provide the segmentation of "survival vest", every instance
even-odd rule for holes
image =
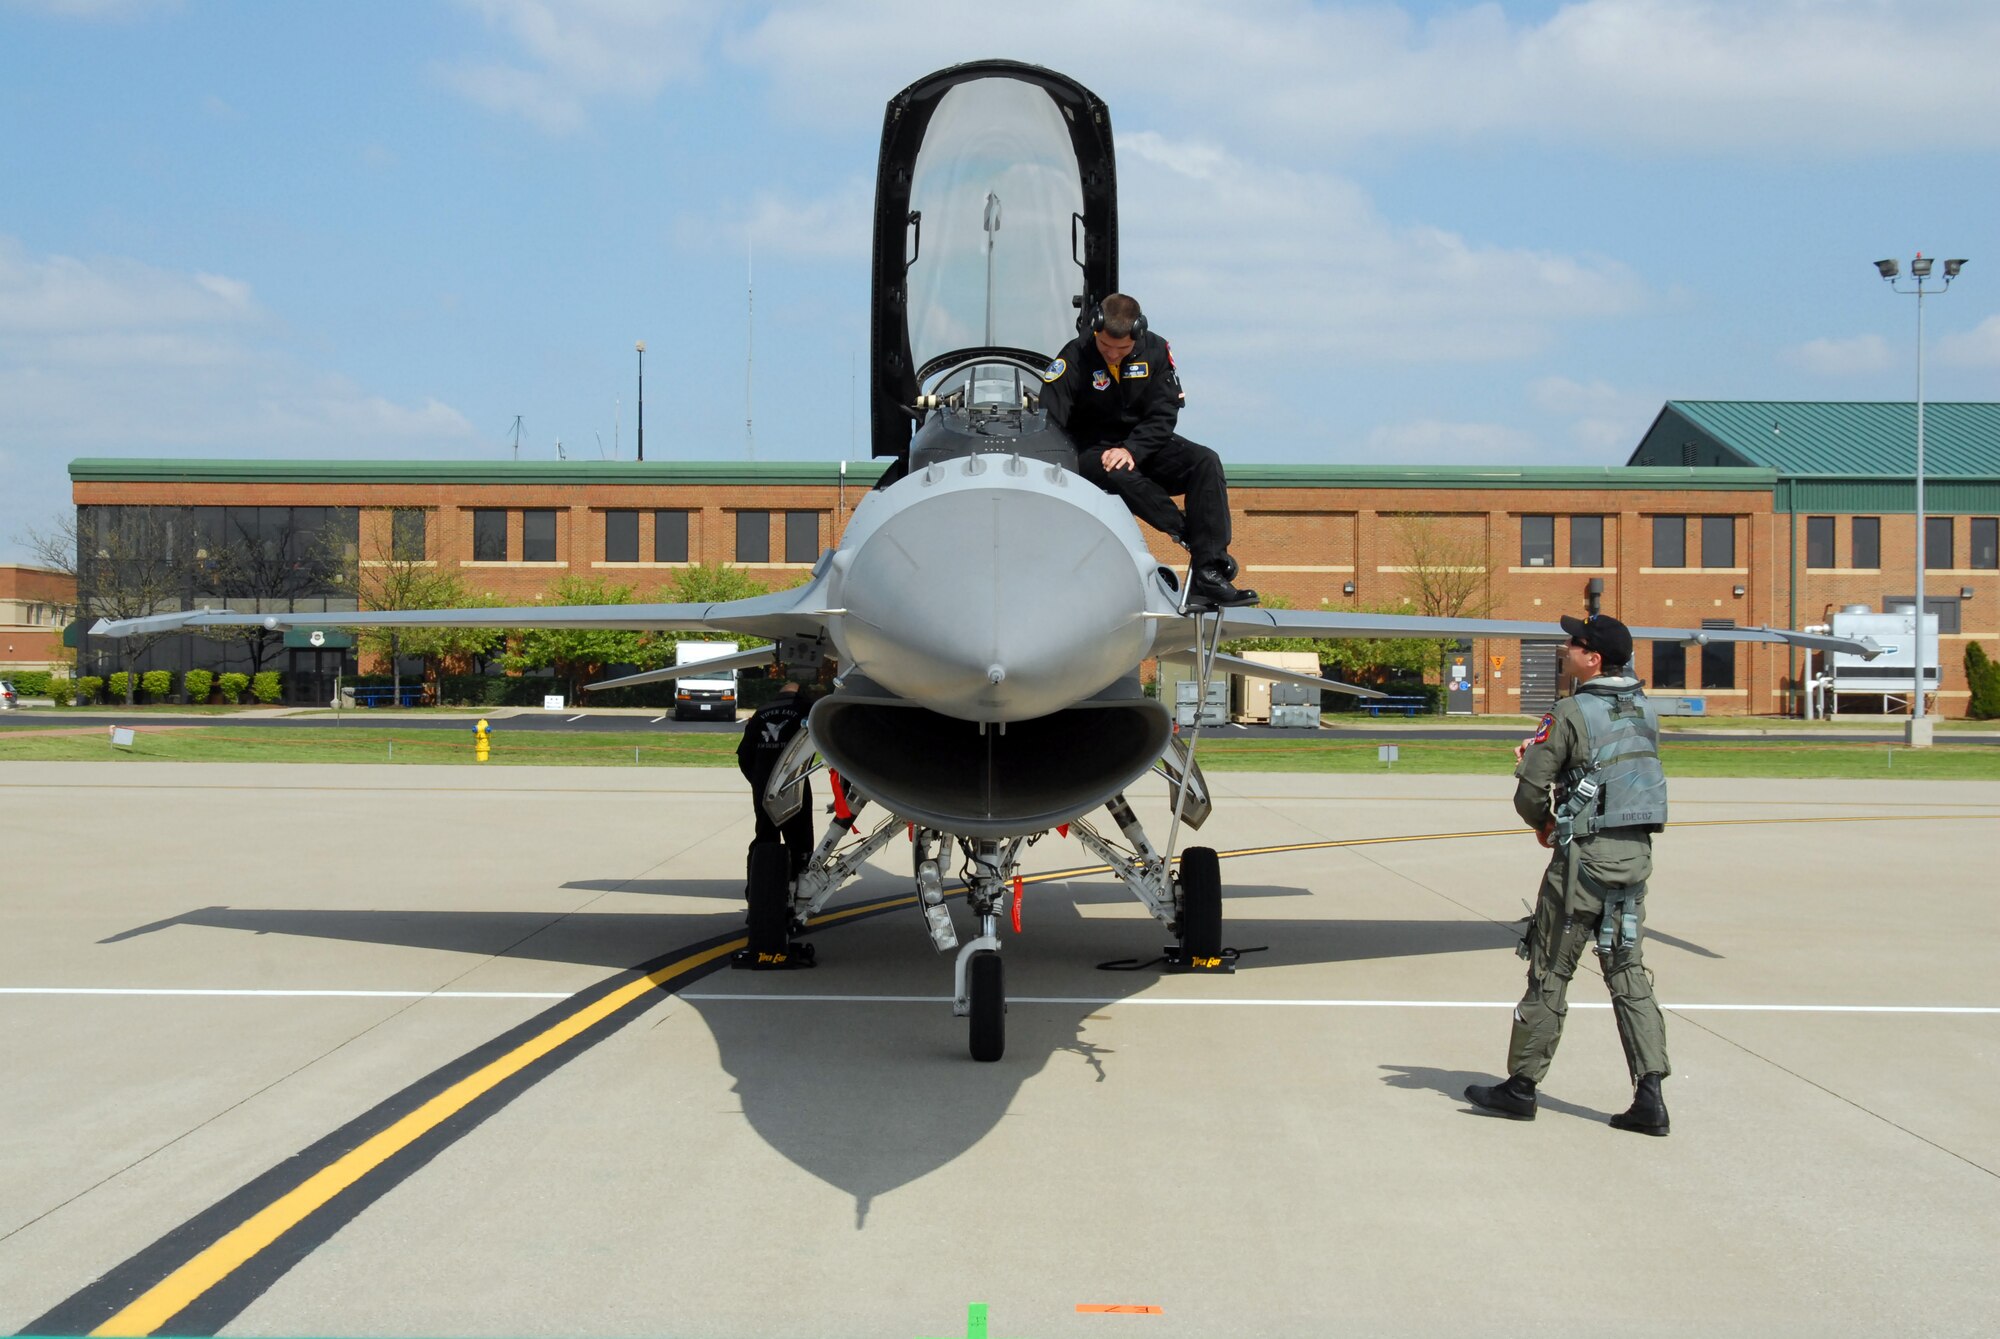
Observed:
[[[1581,715],[1588,764],[1569,773],[1565,802],[1557,810],[1558,825],[1572,839],[1586,838],[1601,830],[1636,827],[1655,833],[1663,829],[1668,817],[1666,781],[1659,759],[1657,712],[1637,686],[1617,691],[1581,689],[1573,696]]]

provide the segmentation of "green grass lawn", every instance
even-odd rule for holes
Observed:
[[[736,735],[730,733],[509,733],[502,724],[493,731],[490,762],[475,765],[472,733],[465,731],[204,726],[149,730],[140,722],[134,748],[114,750],[103,734],[53,736],[41,731],[0,732],[0,761],[98,761],[341,762],[507,766],[735,766]],[[1662,757],[1672,776],[2000,780],[2000,747],[1940,744],[1924,751],[1882,745],[1764,740],[1667,740]],[[1376,741],[1346,741],[1324,732],[1292,739],[1207,738],[1200,744],[1199,759],[1207,770],[1348,773],[1395,771],[1506,776],[1513,768],[1510,741],[1432,741],[1416,736],[1398,744],[1400,759],[1391,767],[1378,761]]]

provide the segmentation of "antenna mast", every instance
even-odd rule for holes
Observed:
[[[755,461],[755,452],[753,395],[754,381],[754,239],[747,243],[746,261],[746,458]]]
[[[512,458],[518,462],[522,428],[522,416],[517,414],[514,419],[512,427],[513,438],[512,445]]]

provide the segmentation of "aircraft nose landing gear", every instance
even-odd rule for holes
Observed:
[[[1018,840],[963,842],[968,861],[968,899],[979,920],[979,935],[960,946],[955,960],[953,1014],[969,1020],[969,1047],[972,1058],[981,1062],[996,1062],[1005,1054],[1005,979],[996,927],[1011,894],[1010,881],[1023,842]]]

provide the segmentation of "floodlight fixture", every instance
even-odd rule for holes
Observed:
[[[1949,280],[1957,277],[1963,266],[1968,262],[1963,258],[1947,259],[1945,263],[1945,278]]]
[[[1890,258],[1876,261],[1875,264],[1880,274],[1883,279],[1893,281],[1900,273],[1900,266],[1897,260]]]
[[[1924,257],[1920,253],[1911,260],[1910,271],[1912,276],[1920,279],[1928,277],[1931,273],[1933,265],[1932,259]]]

